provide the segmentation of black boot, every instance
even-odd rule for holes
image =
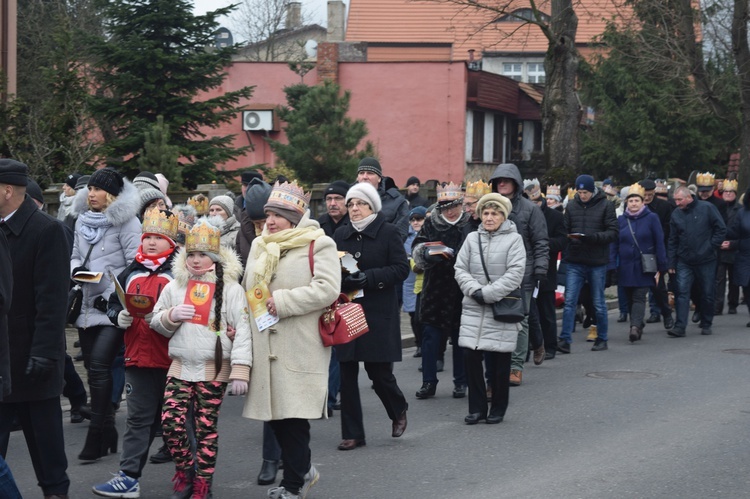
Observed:
[[[275,483],[279,467],[279,461],[273,460],[268,460],[264,459],[262,465],[260,472],[257,478],[257,483],[260,485],[267,485]]]
[[[99,459],[107,453],[104,447],[102,435],[104,434],[101,426],[96,426],[92,423],[89,427],[84,447],[80,454],[78,455],[78,459],[82,461],[95,461]]]

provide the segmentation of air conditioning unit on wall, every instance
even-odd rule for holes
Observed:
[[[243,131],[274,131],[274,111],[269,109],[270,110],[253,110],[243,111]]]

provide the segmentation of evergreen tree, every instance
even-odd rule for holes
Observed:
[[[279,118],[287,124],[284,128],[288,142],[287,144],[268,139],[269,144],[279,159],[296,172],[300,181],[307,184],[327,182],[337,179],[353,180],[356,175],[356,169],[359,161],[362,157],[374,155],[374,147],[370,141],[366,142],[363,150],[357,151],[358,144],[368,133],[364,119],[353,120],[347,116],[351,95],[348,91],[341,94],[339,85],[326,81],[322,85],[310,86],[303,84],[292,85],[284,89],[287,97],[287,106],[278,108]]]
[[[243,154],[247,148],[232,147],[234,135],[207,137],[203,130],[229,123],[236,114],[244,110],[241,101],[251,97],[252,87],[221,93],[218,97],[200,99],[202,93],[219,88],[226,76],[225,67],[230,64],[235,47],[214,48],[214,33],[218,26],[216,19],[229,13],[234,7],[223,8],[198,16],[192,13],[193,3],[185,0],[99,0],[106,22],[107,37],[93,39],[90,46],[91,62],[96,80],[96,91],[91,100],[91,108],[97,117],[111,164],[131,175],[137,167],[139,152],[144,146],[145,134],[161,114],[169,128],[169,143],[179,148],[182,159],[185,184],[213,180],[218,166]]]
[[[156,122],[152,127],[150,131],[145,133],[145,140],[143,149],[139,151],[138,158],[138,165],[141,171],[148,171],[154,173],[161,173],[175,185],[182,185],[182,168],[178,162],[179,156],[179,148],[169,144],[170,135],[169,130],[169,126],[165,124],[163,116],[159,115]]]

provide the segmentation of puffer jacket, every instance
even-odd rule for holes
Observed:
[[[507,218],[515,223],[517,231],[522,237],[526,253],[526,266],[523,285],[524,291],[532,291],[536,286],[536,280],[546,280],[549,263],[549,239],[546,220],[541,210],[538,206],[523,195],[523,179],[518,168],[514,163],[499,164],[490,178],[490,183],[499,178],[509,178],[513,180],[516,186],[514,196],[511,200],[513,209]]]
[[[171,362],[168,353],[168,338],[156,333],[145,319],[134,316],[131,326],[126,329],[124,334],[125,352],[125,365],[144,368],[150,368],[169,369]],[[172,266],[177,250],[174,250],[158,269],[152,271],[135,260],[116,278],[126,293],[148,295],[158,300],[161,293],[173,279]],[[110,295],[107,314],[114,325],[119,327],[117,316],[124,309],[116,292]]]
[[[677,208],[673,211],[670,223],[670,233],[668,247],[669,269],[676,269],[678,261],[691,265],[699,265],[715,261],[717,257],[717,252],[725,238],[727,230],[719,210],[711,203],[699,200],[693,195],[693,201],[684,209]]]
[[[454,277],[454,269],[455,259],[464,239],[463,228],[471,218],[468,213],[463,213],[455,224],[449,224],[440,214],[436,208],[425,221],[422,228],[415,238],[412,249],[412,255],[415,265],[424,269],[424,279],[418,314],[422,323],[431,325],[443,331],[450,332],[457,330],[460,326],[462,293]],[[457,252],[453,258],[434,262],[426,261],[424,257],[425,243],[440,241]]]
[[[110,272],[115,276],[119,275],[134,258],[140,244],[141,226],[137,216],[141,201],[138,189],[125,179],[123,189],[113,202],[104,212],[107,219],[112,225],[95,245],[85,267],[94,272],[104,272],[100,283],[86,283],[82,285],[83,297],[81,312],[74,326],[81,328],[87,328],[112,324],[105,311],[94,308],[94,301],[101,296],[107,301],[115,287],[110,278]],[[81,221],[80,216],[76,223],[74,245],[70,265],[71,275],[73,269],[82,265],[91,245],[80,235]],[[82,189],[77,193],[74,203],[74,212],[84,213],[87,201],[88,189]]]
[[[396,188],[385,189],[385,179],[383,179],[378,189],[382,204],[382,207],[379,213],[383,215],[386,221],[396,226],[402,242],[406,240],[408,236],[409,220],[408,221],[409,209],[409,205],[407,201]]]
[[[589,202],[583,203],[578,194],[568,204],[564,214],[566,234],[582,233],[586,237],[582,239],[571,239],[568,246],[566,261],[570,263],[576,263],[593,266],[599,266],[608,264],[609,258],[609,245],[617,239],[619,232],[619,228],[613,204],[606,200],[606,195],[597,187]]]
[[[174,278],[164,289],[154,309],[154,315],[150,324],[152,329],[170,339],[169,344],[169,356],[173,360],[167,375],[189,382],[208,381],[213,380],[223,382],[235,379],[248,381],[252,358],[250,320],[247,301],[243,287],[238,283],[242,270],[238,256],[231,249],[221,246],[219,254],[220,263],[223,267],[223,301],[220,331],[213,331],[215,296],[211,303],[208,326],[187,322],[172,322],[168,316],[171,308],[184,303],[189,280],[216,282],[216,272],[209,272],[201,276],[195,276],[189,273],[186,264],[186,251],[180,251],[175,259],[172,267]],[[221,341],[223,362],[219,373],[215,374],[214,357],[217,333]],[[236,330],[234,340],[230,340],[226,333],[228,324]]]
[[[493,303],[499,301],[521,285],[526,265],[526,253],[521,236],[517,233],[515,224],[507,219],[495,232],[487,232],[481,225],[478,230],[468,236],[459,253],[455,267],[455,277],[463,294],[461,321],[459,336],[459,346],[475,350],[502,352],[511,352],[515,350],[521,323],[503,323],[494,320],[492,309],[489,305],[481,305],[470,296],[477,290],[481,290],[485,303]],[[484,256],[484,260],[490,279],[489,284],[485,274],[479,250],[480,243]]]

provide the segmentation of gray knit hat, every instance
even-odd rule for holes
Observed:
[[[132,182],[139,190],[143,190],[148,188],[152,188],[160,190],[160,186],[159,182],[155,174],[145,171],[140,173],[134,178]]]
[[[228,218],[229,217],[233,216],[233,212],[234,202],[230,196],[224,195],[219,195],[211,199],[209,203],[209,210],[212,205],[216,205],[222,208],[226,213]]]
[[[364,157],[360,162],[358,166],[357,173],[364,171],[372,172],[376,174],[382,178],[383,176],[382,172],[382,168],[378,160],[374,158],[370,157]]]

